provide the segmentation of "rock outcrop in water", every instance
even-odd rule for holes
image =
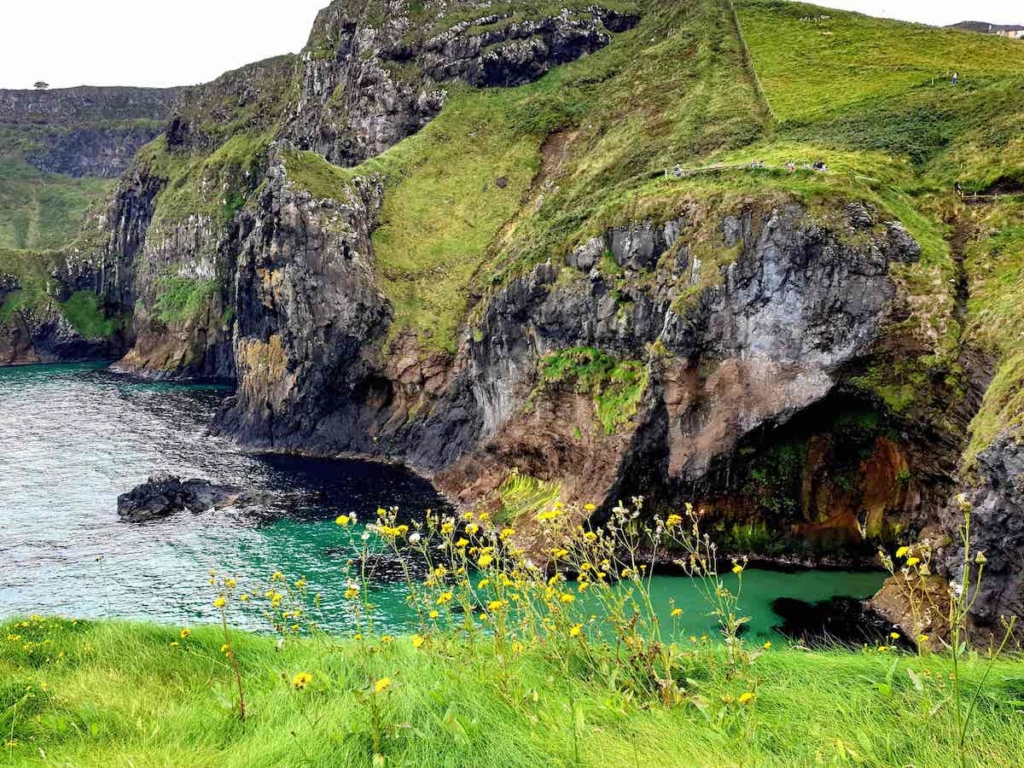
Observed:
[[[118,497],[117,504],[118,515],[122,520],[135,523],[146,522],[184,511],[196,513],[237,504],[244,503],[247,497],[241,489],[229,486],[217,485],[205,480],[197,479],[182,480],[177,476],[166,475],[149,478],[147,482]]]

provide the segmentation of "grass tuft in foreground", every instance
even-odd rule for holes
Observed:
[[[366,766],[372,764],[374,703],[384,728],[380,747],[389,766],[649,766],[952,765],[955,748],[955,721],[948,705],[950,663],[942,658],[893,657],[875,652],[770,650],[756,662],[760,685],[754,699],[742,705],[729,685],[711,678],[703,662],[692,670],[693,703],[673,708],[654,707],[616,690],[614,674],[603,679],[568,670],[542,645],[499,657],[489,642],[414,645],[414,639],[359,641],[289,640],[278,650],[274,638],[234,633],[233,642],[245,680],[249,715],[243,724],[232,711],[232,671],[220,650],[224,639],[218,627],[196,628],[184,639],[179,630],[140,624],[34,619],[0,626],[0,765],[259,767],[263,766]],[[998,662],[979,709],[969,749],[971,765],[1018,766],[1024,753],[1024,687],[1019,662]],[[982,664],[972,661],[960,673],[976,683]],[[706,651],[703,659],[722,661],[722,651]]]

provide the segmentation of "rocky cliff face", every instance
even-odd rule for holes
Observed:
[[[546,481],[561,481],[569,495],[607,505],[636,492],[666,501],[713,501],[733,525],[742,489],[723,481],[721,462],[734,463],[741,478],[737,449],[756,434],[763,450],[772,446],[772,435],[796,416],[838,392],[846,365],[870,353],[896,303],[896,289],[888,273],[890,263],[916,260],[920,249],[894,222],[868,225],[870,240],[855,246],[844,236],[852,224],[833,229],[815,222],[801,206],[784,202],[770,208],[755,204],[727,214],[697,209],[664,223],[642,222],[614,229],[570,254],[567,266],[542,265],[490,302],[483,324],[484,342],[469,347],[481,430],[477,444],[438,477],[442,487],[471,504],[497,491],[513,469]],[[579,372],[558,378],[545,376],[545,365],[567,348],[593,350],[620,361],[601,386],[612,389],[634,360],[633,415],[625,424],[603,424]],[[844,509],[807,505],[802,509],[779,509],[767,526],[778,532],[818,526],[836,528],[841,543],[868,536]],[[874,536],[904,514],[907,500],[892,476],[876,503]],[[715,265],[702,263],[694,247],[709,235],[720,250],[734,258]],[[608,252],[621,272],[596,265],[596,255]],[[701,285],[701,270],[717,272],[708,286]],[[621,413],[630,411],[628,399],[612,401]]]
[[[110,87],[79,87],[41,91],[0,90],[0,127],[20,134],[30,145],[25,154],[29,163],[41,171],[79,177],[115,178],[125,171],[138,149],[160,134],[180,89],[153,89]]]
[[[278,57],[230,72],[212,83],[182,90],[164,138],[145,151],[123,179],[107,216],[102,292],[107,299],[132,310],[137,342],[118,367],[127,371],[172,378],[205,377],[234,378],[238,344],[232,345],[232,322],[238,321],[237,335],[247,336],[251,313],[239,275],[248,255],[259,249],[248,240],[266,234],[267,206],[281,213],[284,174],[280,151],[270,152],[269,143],[275,137],[281,148],[312,148],[340,164],[352,164],[383,151],[423,127],[441,108],[453,78],[476,86],[515,85],[537,79],[552,67],[608,45],[612,31],[629,29],[638,19],[594,6],[520,22],[509,13],[476,16],[454,25],[441,23],[446,14],[476,7],[471,3],[421,8],[444,32],[427,39],[418,36],[405,3],[392,3],[386,9],[338,2],[321,12],[306,49],[300,57]],[[367,212],[358,223],[368,244],[372,216]],[[287,412],[273,411],[285,424],[276,431],[289,432]],[[260,434],[252,418],[239,420]],[[275,188],[276,205],[266,197]]]
[[[689,197],[658,217],[628,219],[511,277],[480,300],[453,350],[431,349],[413,334],[392,332],[394,302],[383,290],[373,240],[388,180],[368,171],[312,192],[300,150],[310,150],[342,167],[373,157],[418,131],[440,111],[453,88],[512,87],[535,80],[552,67],[602,49],[639,18],[596,6],[574,6],[554,14],[477,13],[467,8],[336,3],[322,12],[304,53],[252,65],[182,94],[165,139],[148,149],[124,178],[109,212],[100,284],[106,299],[134,309],[136,342],[119,367],[150,376],[234,378],[239,390],[216,427],[254,447],[398,459],[435,476],[439,487],[466,504],[501,505],[502,488],[511,475],[559,488],[563,496],[609,505],[624,493],[645,492],[669,503],[685,498],[714,502],[728,531],[747,522],[746,501],[776,494],[786,500],[767,524],[777,538],[818,538],[834,548],[884,536],[921,506],[921,492],[903,478],[915,460],[912,449],[874,423],[851,438],[843,427],[798,427],[795,464],[758,484],[782,434],[797,417],[818,406],[838,420],[845,412],[836,402],[872,411],[872,404],[844,394],[850,368],[869,357],[902,305],[889,265],[915,261],[921,249],[900,225],[869,206],[832,204],[827,214],[813,213],[791,196],[775,194],[712,204]],[[546,167],[535,182],[532,205],[541,205],[558,175]],[[847,462],[850,477],[842,490],[828,478],[837,461]]]
[[[237,274],[239,310],[234,342],[240,390],[218,428],[261,448],[354,454],[401,460],[436,476],[437,486],[465,504],[500,504],[501,487],[513,474],[559,485],[566,496],[609,506],[626,492],[645,492],[663,500],[716,499],[730,526],[744,520],[724,502],[730,487],[714,479],[744,441],[784,428],[795,416],[838,395],[849,363],[870,354],[898,302],[889,264],[914,261],[921,251],[898,223],[878,220],[856,205],[853,216],[822,224],[797,203],[750,204],[728,213],[694,206],[667,222],[643,221],[610,230],[569,254],[564,263],[541,263],[490,298],[475,331],[453,355],[426,355],[402,341],[383,347],[391,310],[376,286],[370,233],[382,189],[374,179],[359,180],[347,201],[320,201],[293,191],[284,166],[275,168],[244,243]],[[804,507],[782,510],[767,525],[801,540],[817,536],[827,548],[875,540],[913,515],[921,500],[911,481],[899,479],[911,460],[906,449],[869,428],[858,445],[849,504],[837,505],[811,498],[833,488],[812,490]],[[705,265],[694,253],[708,237],[727,262]],[[821,436],[806,462],[832,465],[828,438]],[[582,369],[597,363],[603,366],[597,380],[588,380]],[[603,410],[601,398],[611,396],[613,410]],[[865,498],[870,519],[862,519]]]
[[[980,454],[977,460],[978,486],[965,495],[971,507],[969,560],[973,562],[980,551],[986,559],[980,590],[971,617],[978,626],[1000,634],[1000,617],[1024,616],[1024,560],[1020,557],[1024,547],[1024,450],[1018,440],[1003,434],[987,449]],[[940,519],[941,530],[949,544],[943,548],[941,556],[942,571],[958,581],[962,576],[965,553],[962,532],[964,516],[959,504],[954,499],[944,510]]]
[[[83,87],[48,91],[0,90],[0,239],[0,272],[7,271],[14,288],[0,293],[0,364],[67,361],[122,356],[132,338],[123,321],[123,313],[131,309],[130,295],[96,297],[95,291],[106,282],[104,260],[89,241],[73,245],[77,223],[110,189],[103,180],[116,178],[129,166],[139,149],[161,133],[179,90]],[[120,263],[131,272],[132,244],[124,241]],[[96,224],[90,219],[78,239],[88,241],[95,234]],[[113,280],[130,293],[131,279]],[[25,252],[5,254],[4,244]],[[47,251],[33,256],[26,252],[35,249]]]
[[[300,148],[313,150],[338,165],[354,165],[379,154],[421,128],[442,110],[452,80],[480,87],[511,87],[534,81],[554,66],[575,60],[609,44],[611,32],[621,32],[634,26],[639,18],[596,6],[565,10],[536,19],[517,20],[512,10],[491,14],[482,8],[459,23],[430,25],[428,20],[444,13],[473,11],[481,6],[471,2],[444,3],[428,2],[414,14],[412,4],[388,3],[386,15],[373,2],[360,7],[337,1],[319,14],[303,58],[301,96],[284,134]]]
[[[116,358],[127,349],[129,338],[125,323],[112,308],[109,315],[104,312],[105,308],[94,292],[100,278],[91,264],[71,253],[15,254],[0,251],[0,365],[65,362]]]

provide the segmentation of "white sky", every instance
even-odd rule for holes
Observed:
[[[209,81],[227,70],[274,55],[298,51],[304,45],[317,11],[330,0],[0,0],[0,87],[28,88],[40,78],[56,88],[83,84],[154,86],[184,85]],[[973,0],[968,3],[951,0],[822,0],[819,5],[858,11],[874,15],[940,25],[969,19],[997,23],[1024,24],[1024,5],[1018,0]]]

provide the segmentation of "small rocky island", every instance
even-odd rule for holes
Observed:
[[[118,497],[118,515],[123,520],[134,523],[150,521],[184,511],[196,513],[253,501],[255,495],[233,486],[213,484],[209,481],[195,478],[185,480],[173,475],[152,476],[144,483]]]

